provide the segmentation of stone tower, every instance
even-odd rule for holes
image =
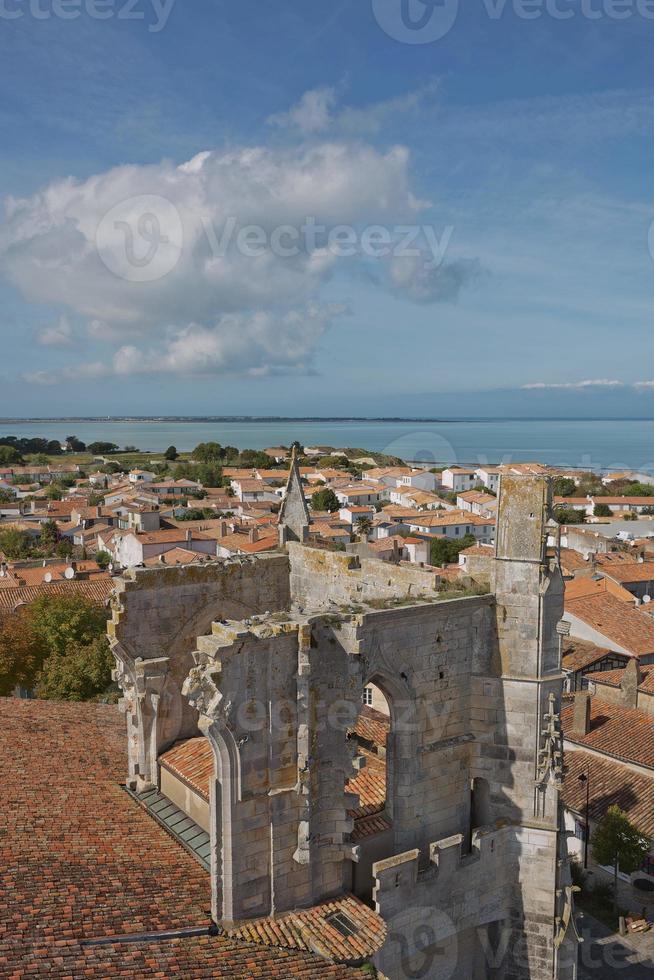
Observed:
[[[298,541],[303,542],[307,540],[310,521],[309,513],[305,499],[297,457],[296,448],[293,447],[289,474],[284,498],[279,513],[279,526],[280,544],[284,544],[288,541]]]

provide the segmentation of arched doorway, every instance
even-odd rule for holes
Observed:
[[[351,808],[349,814],[353,820],[352,843],[358,847],[359,860],[352,864],[351,890],[365,901],[372,903],[372,866],[374,862],[391,856],[394,851],[392,808],[394,781],[392,723],[392,704],[378,679],[374,678],[364,684],[360,712],[355,726],[347,735],[354,744],[358,769],[355,776],[348,781],[346,791],[358,795],[358,805]]]

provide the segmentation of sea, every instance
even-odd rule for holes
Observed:
[[[321,445],[337,448],[351,447],[381,452],[423,464],[485,464],[534,461],[565,467],[594,469],[598,471],[632,469],[654,473],[654,419],[521,419],[483,418],[424,420],[400,419],[313,419],[233,418],[225,419],[108,418],[94,419],[0,420],[0,436],[39,437],[62,440],[73,434],[86,443],[100,440],[158,453],[173,445],[180,451],[191,451],[199,442],[212,441],[241,448],[259,449],[298,441],[303,445]]]

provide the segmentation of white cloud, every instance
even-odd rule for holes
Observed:
[[[307,91],[296,104],[287,111],[271,115],[267,120],[269,124],[283,128],[295,128],[306,134],[313,133],[325,130],[332,121],[332,110],[336,102],[336,93],[333,87],[325,87]]]
[[[641,381],[633,383],[636,389],[645,389],[654,388],[654,380],[647,381]]]
[[[168,161],[148,166],[121,166],[79,182],[70,178],[52,183],[30,198],[6,200],[6,221],[0,228],[0,272],[20,288],[29,301],[62,305],[88,320],[89,339],[114,344],[116,363],[71,366],[62,372],[32,370],[24,378],[43,385],[70,377],[137,370],[198,373],[310,371],[312,354],[334,311],[320,302],[320,291],[340,263],[363,261],[360,252],[351,258],[336,257],[318,241],[307,245],[306,225],[330,229],[343,224],[360,230],[374,223],[390,229],[417,221],[424,206],[411,191],[408,150],[398,145],[383,153],[363,142],[332,141],[310,146],[273,149],[258,147],[203,152],[178,167]],[[454,298],[465,277],[461,268],[441,268],[435,280],[406,273],[399,280],[388,262],[380,262],[381,288],[393,289],[420,303]],[[269,246],[272,234],[282,226],[302,230],[299,249],[290,257]],[[243,243],[248,226],[256,226],[268,244],[254,256]],[[40,342],[64,344],[72,333],[64,320]]]
[[[481,270],[478,262],[474,260],[456,260],[433,267],[426,252],[419,256],[411,257],[400,257],[392,259],[390,265],[390,279],[395,292],[408,298],[414,302],[423,304],[456,300],[463,286],[479,275]]]
[[[44,329],[39,333],[37,338],[39,343],[44,346],[67,346],[71,344],[73,340],[73,334],[71,326],[68,320],[65,316],[61,316],[56,324]]]
[[[520,390],[545,389],[582,389],[598,387],[608,387],[615,388],[624,386],[624,382],[618,380],[608,379],[592,379],[573,382],[555,383],[538,382],[522,385]]]
[[[434,100],[439,88],[437,80],[431,80],[419,88],[397,97],[360,107],[348,106],[337,107],[338,95],[335,87],[323,87],[307,91],[289,110],[271,115],[266,122],[276,127],[298,131],[303,135],[308,136],[330,129],[343,135],[358,137],[377,133],[394,117],[400,117],[405,121],[408,114],[415,113]]]
[[[120,375],[156,373],[170,373],[186,375],[217,374],[229,369],[256,376],[272,373],[290,373],[308,370],[313,350],[332,318],[346,312],[342,306],[333,304],[322,307],[310,304],[307,308],[278,315],[260,311],[250,315],[231,313],[210,326],[191,324],[171,334],[161,346],[142,350],[133,345],[125,345],[115,353],[112,371]]]

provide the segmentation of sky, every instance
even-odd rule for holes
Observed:
[[[5,95],[0,108],[0,414],[5,417],[122,414],[193,414],[654,417],[654,204],[651,177],[654,158],[654,85],[651,74],[654,16],[653,0],[366,0],[325,3],[301,0],[0,0],[0,77]]]

